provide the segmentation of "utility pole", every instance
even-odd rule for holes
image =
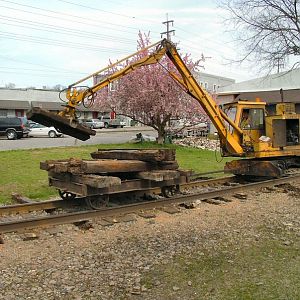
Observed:
[[[282,58],[278,57],[277,57],[274,59],[278,62],[275,63],[275,67],[277,67],[277,72],[278,74],[281,70],[282,69],[284,68],[284,62]]]
[[[167,40],[171,41],[170,33],[173,33],[173,35],[175,34],[175,30],[171,30],[169,29],[170,27],[170,23],[173,28],[173,24],[174,20],[168,20],[168,14],[166,14],[167,20],[167,21],[161,23],[167,26],[167,31],[161,33],[161,39],[166,33],[167,37]]]

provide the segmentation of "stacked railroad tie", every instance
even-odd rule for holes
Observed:
[[[50,186],[54,186],[60,190],[83,196],[96,195],[94,194],[123,190],[120,186],[125,186],[123,183],[127,181],[126,189],[130,190],[128,182],[132,180],[132,187],[140,185],[137,181],[149,181],[158,183],[170,181],[179,180],[181,176],[187,176],[186,171],[178,170],[178,164],[175,158],[175,149],[99,149],[98,151],[91,153],[92,160],[79,159],[73,158],[62,160],[49,160],[40,163],[40,168],[48,172]]]

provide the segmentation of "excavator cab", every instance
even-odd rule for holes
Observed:
[[[238,101],[224,105],[224,112],[228,111],[235,112],[234,119],[234,123],[241,131],[233,130],[232,133],[235,139],[239,140],[244,152],[244,156],[253,159],[248,159],[236,160],[226,163],[224,171],[238,175],[277,177],[282,176],[287,169],[291,167],[300,167],[300,161],[298,157],[300,151],[299,147],[300,127],[300,115],[296,111],[294,103],[287,103],[267,104],[264,102]]]
[[[226,114],[234,123],[240,130],[238,131],[233,128],[229,126],[229,130],[233,135],[235,139],[239,141],[243,148],[245,153],[253,153],[258,146],[261,137],[265,135],[265,117],[266,113],[265,110],[266,103],[264,102],[236,101],[238,102],[230,103],[224,105],[224,111]]]

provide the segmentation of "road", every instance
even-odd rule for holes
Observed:
[[[86,141],[81,141],[76,139],[72,137],[66,136],[59,138],[39,137],[29,138],[25,138],[17,140],[8,140],[4,137],[1,137],[0,142],[0,151],[9,150],[25,149],[44,148],[54,147],[77,146],[83,145],[104,144],[115,144],[124,143],[129,141],[136,136],[136,134],[140,132],[146,135],[157,136],[157,133],[152,129],[148,127],[131,127],[133,128],[113,129],[103,129],[97,130],[97,134]]]

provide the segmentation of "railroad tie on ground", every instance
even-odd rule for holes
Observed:
[[[12,200],[16,202],[21,204],[24,203],[30,203],[35,202],[29,198],[28,198],[17,193],[12,193],[11,198],[12,196]]]

